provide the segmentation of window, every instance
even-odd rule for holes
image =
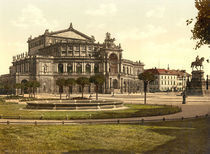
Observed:
[[[63,56],[65,54],[66,56],[66,51],[62,51]]]
[[[123,73],[125,73],[125,67],[123,65]]]
[[[58,73],[63,73],[63,64],[58,64]]]
[[[68,54],[72,55],[73,53],[73,51],[68,51]]]
[[[94,66],[94,73],[99,73],[99,66],[100,65],[96,64]]]
[[[75,45],[75,50],[77,51],[81,50],[79,48],[79,45],[77,45],[76,47]]]
[[[86,73],[91,73],[91,65],[90,64],[86,64]]]
[[[76,72],[78,73],[82,73],[82,65],[78,63],[76,67]]]
[[[70,45],[68,47],[70,51],[73,51],[73,47],[74,46]]]
[[[86,49],[86,48],[83,44],[81,47],[81,51],[85,51]]]
[[[88,50],[91,51],[92,50],[92,46],[88,46]]]

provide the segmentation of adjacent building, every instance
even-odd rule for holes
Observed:
[[[149,90],[152,92],[171,91],[181,91],[185,89],[187,85],[187,80],[189,79],[190,75],[184,70],[177,70],[161,69],[153,68],[155,69],[151,69],[145,70],[151,72],[156,76],[156,80],[151,82],[150,81]]]
[[[87,77],[96,74],[104,74],[106,78],[104,85],[100,89],[100,93],[110,93],[113,91],[122,93],[133,92],[141,92],[143,88],[142,82],[138,78],[138,74],[144,71],[144,64],[140,62],[134,62],[129,60],[123,59],[123,50],[120,45],[115,45],[115,39],[111,37],[111,33],[106,33],[105,39],[103,43],[95,42],[94,36],[89,36],[74,29],[72,24],[70,24],[69,28],[63,30],[52,32],[46,30],[42,35],[33,38],[30,36],[27,41],[28,45],[28,52],[13,57],[12,65],[10,68],[10,79],[13,84],[27,82],[30,80],[36,80],[40,82],[41,86],[37,91],[39,93],[58,93],[59,89],[56,85],[56,80],[59,78],[77,78],[82,76]],[[70,89],[70,93],[77,93],[81,91],[81,89],[77,84]],[[86,87],[84,92],[89,93],[94,90],[94,84]],[[66,92],[68,87],[63,87]]]

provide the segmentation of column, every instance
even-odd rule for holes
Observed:
[[[86,73],[86,63],[83,63],[84,69],[83,67],[83,72]]]
[[[103,74],[105,74],[106,73],[105,68],[105,63],[103,63]]]
[[[57,74],[58,72],[58,64],[55,64],[56,69],[55,67],[55,70]]]
[[[121,67],[119,62],[118,65],[118,73],[120,73],[120,67]]]
[[[68,72],[67,71],[67,63],[62,64],[64,65],[64,73]]]
[[[91,73],[94,73],[94,63],[91,63]]]
[[[109,72],[109,67],[110,67],[108,62],[107,65],[107,72]]]
[[[73,62],[73,73],[77,72],[75,70],[75,62]]]

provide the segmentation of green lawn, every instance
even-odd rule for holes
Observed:
[[[21,119],[40,119],[41,116],[43,116],[43,119],[55,119],[59,120],[60,119],[66,119],[67,115],[69,119],[96,119],[115,118],[136,117],[150,116],[171,114],[174,113],[179,112],[182,110],[178,107],[171,106],[157,105],[135,105],[127,104],[128,109],[111,111],[46,111],[26,110],[25,107],[27,105],[23,105],[11,103],[0,102],[0,114],[3,118],[7,119],[18,118],[20,114]]]
[[[92,153],[96,154],[107,153],[107,154],[114,153],[149,153],[162,154],[167,153],[171,154],[188,153],[190,154],[195,153],[201,154],[207,152],[210,124],[209,126],[210,119],[199,119],[188,121],[186,120],[178,122],[171,122],[149,123],[143,126],[141,125],[100,125],[83,125],[61,126],[63,125],[55,126],[47,126],[11,125],[0,125],[0,152],[5,153],[5,152],[12,153],[57,153],[66,152],[77,153]]]

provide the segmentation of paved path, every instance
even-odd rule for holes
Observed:
[[[68,124],[89,123],[118,123],[118,122],[122,123],[137,122],[141,122],[142,118],[145,121],[162,121],[164,117],[167,120],[171,120],[185,118],[190,118],[198,116],[204,116],[208,114],[210,117],[210,97],[194,97],[196,96],[187,97],[187,104],[182,104],[182,98],[183,97],[174,95],[161,93],[163,94],[150,94],[148,95],[147,104],[160,104],[173,105],[177,105],[181,107],[182,108],[182,112],[174,114],[161,116],[143,117],[129,118],[107,119],[100,119],[78,120],[26,120],[4,119],[0,119],[0,123],[7,123],[7,120],[8,121],[13,124],[27,124],[25,123],[32,124]],[[101,94],[100,99],[115,99],[124,101],[125,103],[142,104],[144,100],[142,95],[122,95],[118,94],[120,95],[115,95],[114,97],[110,97],[110,95],[102,95]]]

